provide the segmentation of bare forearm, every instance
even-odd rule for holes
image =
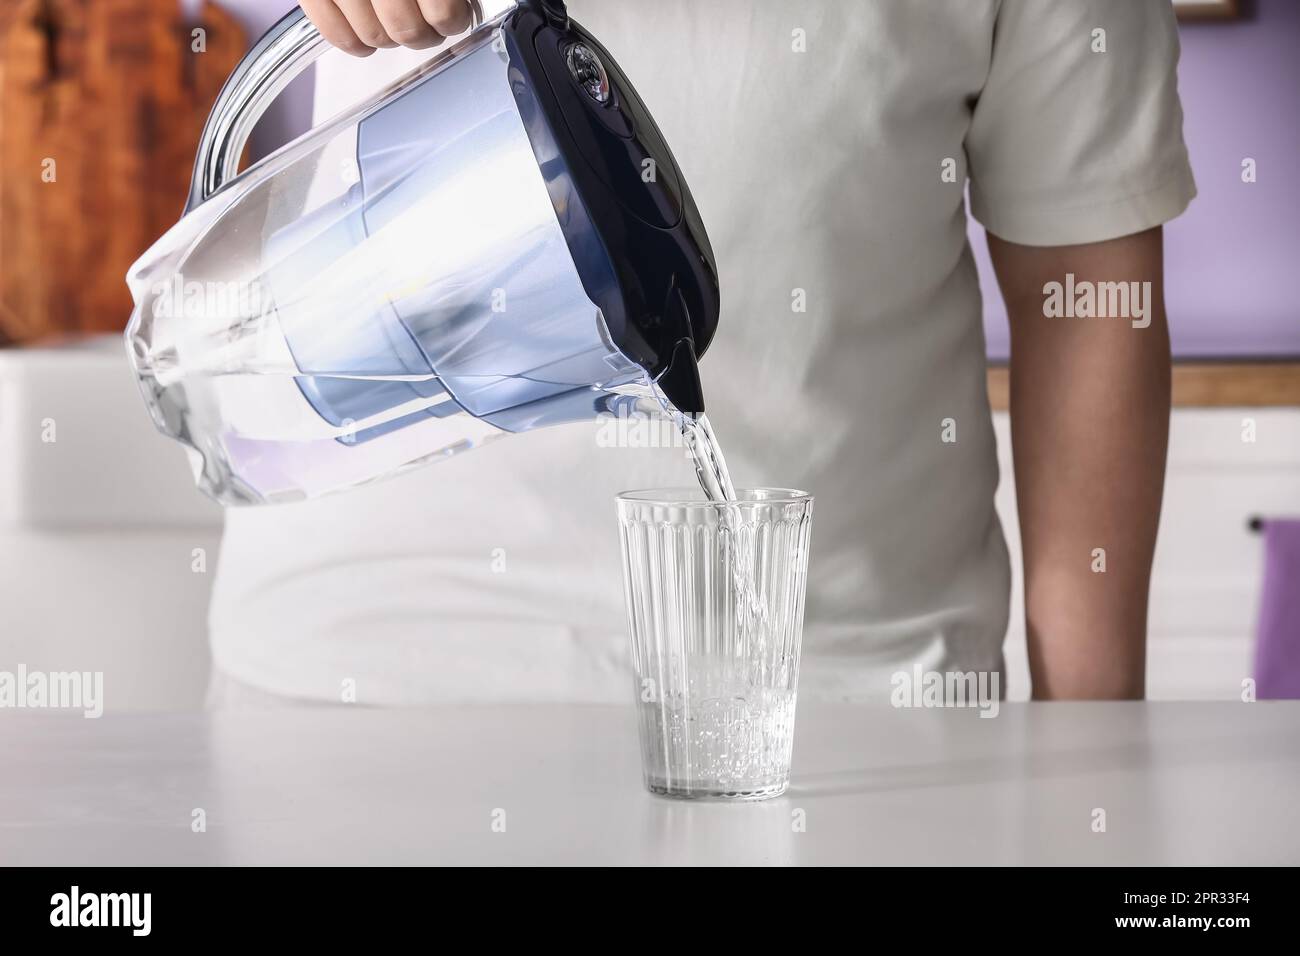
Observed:
[[[989,237],[1007,296],[1012,328],[1011,404],[1014,457],[1025,572],[1025,612],[1034,694],[1036,698],[1117,698],[1142,696],[1144,689],[1146,622],[1150,573],[1163,486],[1170,407],[1169,339],[1163,304],[1159,230],[1091,246],[1048,249],[1017,247]],[[1074,283],[1150,282],[1146,318],[1045,316],[1043,284],[1066,281],[1066,273],[1074,274]],[[1003,277],[1012,261],[1019,275]]]

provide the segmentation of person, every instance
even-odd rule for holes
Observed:
[[[568,11],[608,47],[647,102],[687,177],[716,250],[723,304],[718,334],[700,366],[710,412],[738,484],[801,487],[817,495],[800,688],[804,697],[887,700],[898,670],[999,672],[1009,611],[1009,559],[993,502],[998,473],[987,393],[980,293],[965,209],[982,225],[1011,322],[1011,430],[1025,577],[1024,609],[1035,698],[1142,697],[1149,578],[1161,500],[1170,408],[1170,351],[1162,291],[1162,224],[1183,212],[1196,193],[1181,130],[1175,20],[1167,0],[880,0],[876,2],[725,0],[572,0]],[[322,500],[229,513],[211,615],[216,701],[337,700],[345,687],[362,703],[393,705],[472,700],[626,700],[629,674],[613,495],[626,488],[689,484],[693,474],[680,448],[604,447],[598,422],[534,431],[386,482]],[[400,45],[423,51],[471,26],[466,0],[303,0],[302,7],[332,43],[359,56]],[[1046,291],[1067,281],[1072,289],[1121,282],[1149,291],[1143,319],[1058,317]],[[390,53],[364,61],[371,74],[346,74],[343,56],[318,74],[317,106],[329,114],[412,62]]]

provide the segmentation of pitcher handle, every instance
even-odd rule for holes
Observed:
[[[331,46],[300,7],[295,7],[264,34],[238,64],[224,85],[208,117],[200,139],[186,209],[186,213],[206,200],[237,174],[240,158],[252,130],[264,112],[292,80],[318,59]],[[473,16],[472,33],[485,25],[480,0],[469,0]]]

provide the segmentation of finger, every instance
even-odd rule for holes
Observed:
[[[324,38],[334,46],[354,56],[363,57],[371,55],[375,50],[362,42],[353,30],[347,19],[332,0],[301,0],[300,4],[304,12],[316,27]]]
[[[471,26],[473,18],[469,0],[418,0],[418,5],[426,21],[444,37],[454,36],[465,31]]]
[[[443,36],[425,18],[416,0],[374,0],[374,12],[390,38],[403,46],[413,49],[427,49],[442,42]]]
[[[378,17],[370,0],[334,0],[335,4],[346,18],[351,28],[361,42],[372,48],[381,49],[393,48],[398,44],[390,37]]]

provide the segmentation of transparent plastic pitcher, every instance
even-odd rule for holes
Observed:
[[[315,27],[296,9],[262,38],[228,80],[203,132],[186,214],[132,268],[127,279],[136,303],[126,342],[157,427],[189,448],[199,486],[225,504],[298,500],[364,483],[508,434],[588,418],[641,394],[652,383],[682,413],[703,412],[696,362],[716,327],[719,301],[715,264],[697,209],[667,145],[631,85],[604,48],[569,18],[559,0],[528,0],[485,22],[389,87],[235,176],[246,136],[268,103],[326,47]]]

